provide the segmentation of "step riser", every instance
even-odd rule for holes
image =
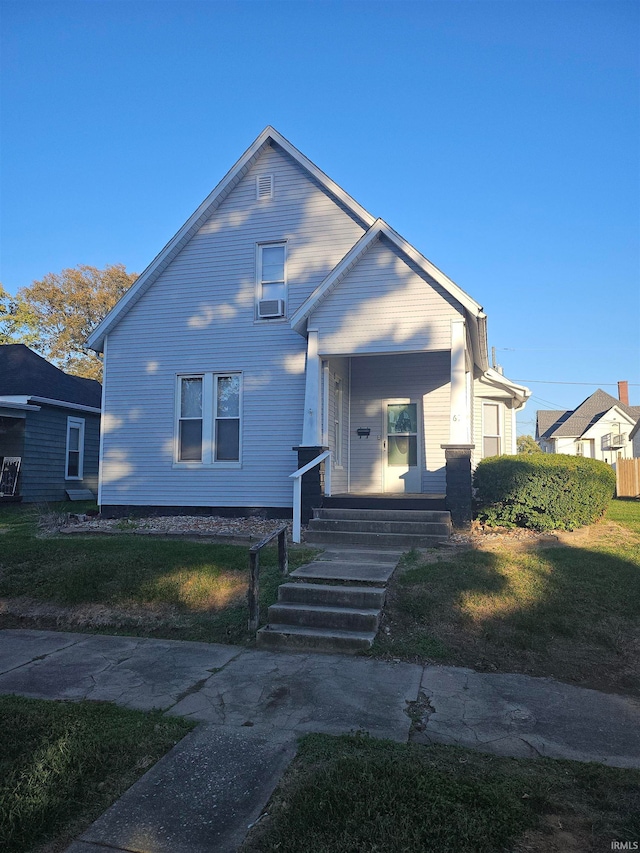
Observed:
[[[406,521],[450,524],[450,513],[445,511],[375,510],[341,509],[337,508],[315,508],[313,516],[317,518],[353,520],[388,521]]]
[[[385,510],[446,511],[445,497],[431,498],[409,498],[400,496],[392,497],[364,498],[342,497],[332,496],[323,498],[322,504],[323,508],[346,508],[360,510],[364,509],[377,510]]]
[[[318,611],[305,609],[304,606],[283,607],[276,604],[269,607],[269,624],[293,625],[311,628],[336,629],[343,631],[377,631],[379,623],[379,612],[371,613],[345,612],[338,610],[333,611],[329,610]]]
[[[278,597],[279,602],[344,607],[350,607],[356,609],[379,609],[383,607],[385,598],[385,591],[370,591],[365,589],[353,590],[344,587],[336,586],[327,587],[319,584],[292,584],[279,586]]]
[[[446,524],[438,523],[412,522],[352,520],[316,518],[309,521],[309,530],[317,531],[341,531],[350,532],[375,533],[417,534],[431,536],[440,536],[446,538],[450,535],[450,529]]]
[[[327,653],[355,654],[370,649],[373,644],[373,639],[351,638],[329,638],[321,636],[313,637],[292,635],[275,630],[259,631],[257,635],[257,647],[264,649],[284,649],[294,651],[311,651]]]
[[[372,547],[378,546],[402,548],[406,550],[414,547],[421,548],[428,548],[433,547],[449,538],[444,536],[424,536],[416,534],[390,534],[360,533],[341,531],[325,531],[309,530],[305,535],[305,543],[322,545],[324,544],[365,546]]]

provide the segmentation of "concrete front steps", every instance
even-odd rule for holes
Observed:
[[[315,510],[305,535],[305,542],[312,544],[352,545],[366,548],[389,547],[405,550],[413,548],[431,547],[449,539],[451,532],[450,512],[440,510],[369,509],[324,507]]]
[[[371,647],[377,633],[386,594],[386,582],[394,570],[401,552],[375,553],[345,548],[325,552],[317,559],[293,572],[290,581],[279,586],[278,601],[269,608],[268,624],[257,632],[257,648],[352,653],[364,652]]]

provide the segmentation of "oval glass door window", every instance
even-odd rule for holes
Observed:
[[[387,465],[392,466],[417,467],[417,406],[414,402],[405,404],[387,404]]]

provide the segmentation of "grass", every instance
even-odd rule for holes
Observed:
[[[355,736],[308,735],[301,741],[297,757],[281,781],[265,811],[268,815],[257,824],[241,849],[243,853],[412,853],[418,851],[445,853],[495,853],[499,851],[609,850],[612,839],[631,840],[640,838],[640,772],[567,761],[512,759],[487,755],[455,747],[407,745]]]
[[[437,551],[408,553],[391,586],[382,630],[372,652],[377,656],[469,666],[478,670],[522,672],[551,677],[609,691],[640,694],[640,616],[637,603],[640,599],[640,502],[614,501],[603,523],[568,537],[562,547],[517,547],[488,544],[486,548],[461,550],[454,554]]]
[[[0,848],[6,853],[20,853],[39,850],[46,843],[46,851],[62,850],[153,764],[192,728],[193,724],[178,718],[164,718],[159,712],[145,713],[117,708],[105,703],[71,703],[29,699],[13,696],[0,696]]]
[[[253,641],[246,628],[247,618],[248,546],[122,535],[75,537],[49,535],[43,537],[37,523],[43,516],[42,508],[13,506],[0,509],[0,597],[8,600],[0,619],[1,627],[31,626],[123,633],[166,638],[242,644]],[[265,548],[261,554],[261,608],[264,621],[268,605],[275,600],[277,587],[282,581],[277,565],[276,546]],[[290,565],[292,569],[308,560],[312,552],[304,549],[290,549]],[[49,507],[43,518],[50,521],[70,504]]]

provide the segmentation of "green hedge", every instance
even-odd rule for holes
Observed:
[[[569,530],[592,523],[603,515],[615,491],[616,479],[614,470],[607,464],[597,460],[558,454],[533,454],[527,455],[491,457],[480,462],[475,472],[474,481],[478,506],[477,518],[485,523],[511,527],[517,526],[540,530],[565,529]]]

